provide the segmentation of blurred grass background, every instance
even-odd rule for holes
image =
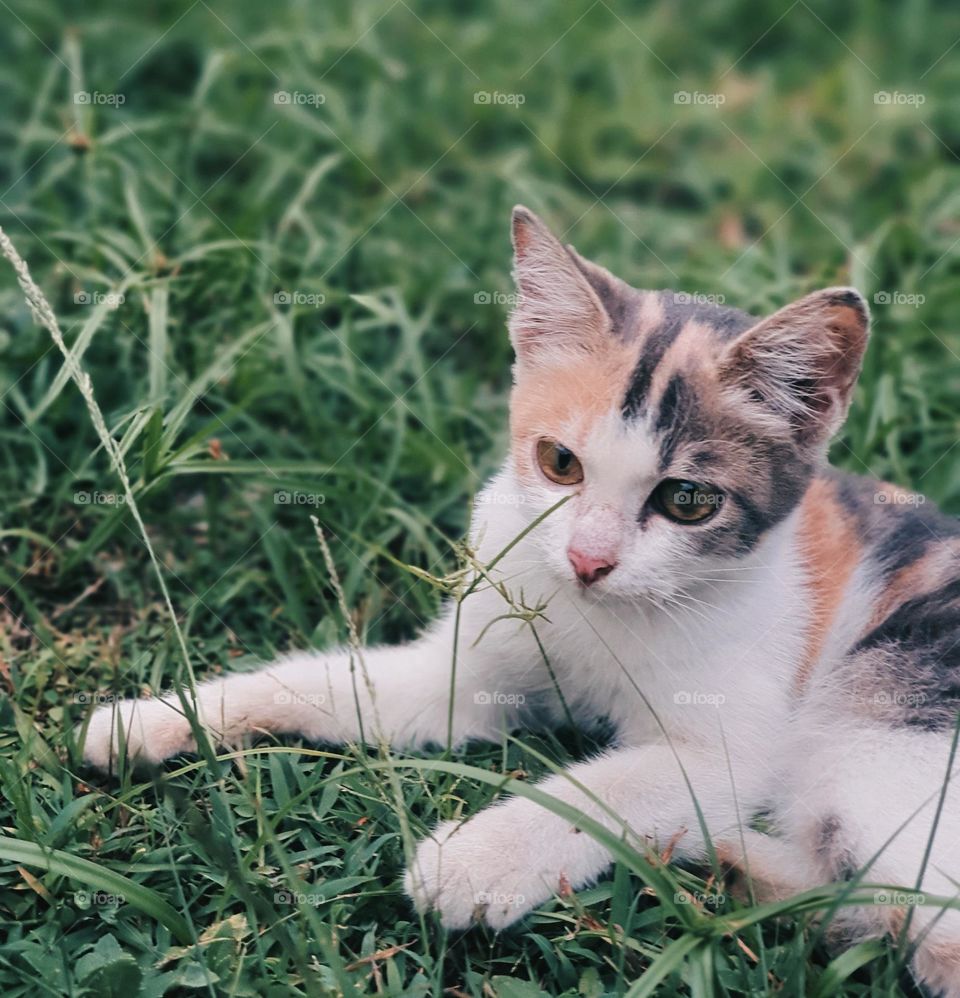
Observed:
[[[918,489],[960,512],[958,319],[960,9],[946,3],[612,3],[297,2],[224,4],[163,0],[141,5],[10,0],[0,4],[0,218],[50,298],[124,453],[197,670],[241,669],[290,648],[341,641],[345,635],[307,514],[319,513],[365,641],[410,637],[435,612],[437,593],[403,567],[449,570],[471,496],[504,453],[510,357],[504,327],[509,281],[508,209],[523,201],[584,252],[639,287],[671,287],[761,313],[823,284],[854,283],[875,303],[875,333],[853,414],[833,454],[837,463]],[[183,669],[155,577],[80,396],[7,271],[0,281],[0,686],[0,821],[5,835],[77,856],[130,877],[186,916],[193,943],[178,950],[168,928],[133,905],[77,895],[77,879],[5,859],[0,876],[0,981],[4,994],[440,994],[622,994],[682,931],[620,871],[594,890],[544,909],[519,934],[446,938],[414,918],[398,890],[401,810],[418,835],[438,818],[477,809],[491,792],[448,774],[405,775],[402,804],[356,750],[341,764],[288,755],[250,756],[240,769],[206,763],[152,782],[95,783],[75,769],[68,732],[99,692],[169,686]],[[706,955],[665,972],[655,987],[665,994],[896,994],[905,985],[898,957],[879,944],[838,966],[804,920],[712,936]],[[471,750],[468,761],[500,771],[543,769],[522,745]],[[320,904],[276,903],[277,889],[319,892]],[[569,751],[562,736],[535,744],[558,761]]]

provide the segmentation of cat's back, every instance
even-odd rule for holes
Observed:
[[[862,715],[884,723],[930,729],[953,725],[960,702],[960,520],[943,513],[925,496],[873,479],[830,470],[815,479],[803,503],[802,548],[810,575],[811,596],[822,619],[833,611],[830,621],[821,619],[824,647],[832,643],[832,663],[824,661],[817,685]]]

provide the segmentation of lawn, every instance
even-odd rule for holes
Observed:
[[[180,759],[156,774],[103,778],[81,767],[71,730],[102,697],[245,668],[290,649],[344,642],[348,631],[309,516],[320,518],[353,621],[367,644],[409,638],[435,613],[442,592],[428,577],[454,572],[471,497],[504,455],[511,356],[504,328],[510,289],[509,207],[523,201],[586,253],[640,287],[671,287],[761,313],[822,285],[855,283],[874,304],[874,337],[850,420],[833,453],[836,464],[918,489],[960,514],[960,293],[959,8],[943,3],[614,2],[446,4],[429,0],[242,3],[0,2],[0,221],[49,299],[129,475],[134,507],[62,354],[29,310],[10,266],[0,268],[0,991],[2,995],[461,995],[514,998],[548,995],[897,995],[912,992],[895,947],[871,942],[837,958],[809,912],[753,912],[699,872],[660,868],[620,863],[598,886],[549,903],[513,932],[449,934],[413,912],[399,888],[405,852],[437,820],[475,812],[498,791],[483,775],[536,775],[589,749],[571,731],[391,764],[376,747],[323,751],[294,741],[265,742],[232,758]]]

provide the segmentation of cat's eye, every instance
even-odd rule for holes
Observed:
[[[711,486],[678,479],[668,479],[663,481],[654,489],[649,501],[655,510],[674,522],[688,524],[703,522],[715,514],[723,502],[724,494]]]
[[[542,439],[537,444],[537,458],[540,467],[546,477],[557,484],[566,485],[574,485],[582,482],[584,476],[582,466],[578,458],[567,448],[555,441],[547,439]]]

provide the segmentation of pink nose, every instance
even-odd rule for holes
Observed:
[[[599,579],[609,574],[616,567],[616,560],[612,558],[598,557],[584,554],[572,548],[568,550],[568,558],[580,582],[585,585],[590,585]]]

